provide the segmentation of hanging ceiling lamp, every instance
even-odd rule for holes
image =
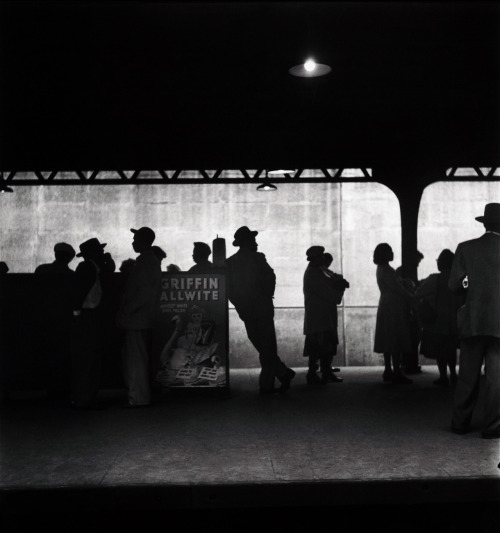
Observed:
[[[265,178],[263,182],[255,189],[258,191],[264,192],[271,191],[276,191],[277,187],[269,181],[268,176],[268,171],[266,168],[265,174]]]
[[[331,72],[331,67],[328,65],[320,63],[316,63],[313,59],[309,58],[302,64],[297,65],[289,69],[289,73],[294,76],[299,77],[307,77],[305,78],[323,76]]]

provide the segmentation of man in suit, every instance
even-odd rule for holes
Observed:
[[[456,292],[466,289],[465,304],[459,309],[457,318],[460,341],[460,365],[452,418],[452,432],[462,434],[468,431],[474,408],[478,396],[482,365],[485,364],[486,381],[485,396],[485,405],[482,428],[482,438],[500,438],[500,203],[490,203],[485,206],[484,215],[475,218],[484,224],[486,232],[479,238],[460,243],[456,250],[449,281],[449,288]]]
[[[70,348],[71,338],[70,334],[72,322],[72,300],[75,272],[69,267],[69,263],[74,259],[76,253],[72,245],[62,242],[54,245],[55,260],[51,263],[41,264],[35,270],[37,297],[39,306],[38,318],[40,348],[48,364],[47,395],[54,401],[63,401],[70,395],[70,365],[71,355]]]
[[[276,277],[273,270],[267,262],[264,254],[257,252],[258,246],[255,239],[258,231],[252,231],[246,226],[242,226],[235,232],[233,245],[241,248],[238,252],[226,260],[226,277],[228,298],[234,306],[239,316],[244,322],[248,337],[259,353],[259,358],[262,369],[259,378],[260,393],[265,394],[276,392],[285,393],[290,387],[291,381],[295,375],[294,371],[286,366],[278,356],[276,336],[274,322],[274,310],[273,299],[276,281]],[[281,382],[281,386],[276,390],[275,386],[275,377]]]

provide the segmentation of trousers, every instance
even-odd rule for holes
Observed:
[[[147,405],[151,403],[150,355],[150,346],[151,330],[125,330],[122,348],[122,361],[124,381],[128,391],[128,401],[130,405]]]
[[[496,432],[500,431],[500,339],[492,336],[476,336],[460,340],[460,359],[458,379],[454,397],[454,404],[452,418],[452,427],[466,430],[470,423],[479,393],[482,364],[485,364],[485,403],[482,427],[483,434]]]
[[[71,329],[71,399],[76,407],[88,407],[95,402],[100,387],[102,368],[102,330],[99,310],[82,310],[80,316],[74,319]]]
[[[282,381],[288,376],[288,368],[280,359],[277,352],[277,345],[274,321],[273,316],[262,316],[244,320],[247,335],[250,341],[259,353],[259,359],[261,367],[261,371],[259,377],[259,385],[262,390],[270,390],[274,388],[275,378]]]

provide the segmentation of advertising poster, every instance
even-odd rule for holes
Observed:
[[[158,325],[155,330],[153,339],[156,359],[159,369],[155,379],[165,388],[220,388],[229,386],[228,352],[228,313],[224,274],[217,273],[211,274],[169,273],[163,272],[162,276]]]

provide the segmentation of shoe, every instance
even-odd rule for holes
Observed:
[[[278,392],[282,394],[289,390],[290,388],[292,379],[295,377],[296,373],[292,369],[288,369],[287,374],[281,381],[281,384],[279,388],[278,387]]]
[[[493,432],[483,432],[482,434],[482,438],[485,439],[495,439],[500,438],[500,431],[497,431]]]
[[[384,371],[383,376],[383,381],[386,382],[392,382],[393,378],[394,375],[392,371]]]
[[[126,409],[131,409],[146,408],[151,407],[151,404],[143,404],[133,405],[128,403],[121,405],[121,408]]]
[[[453,386],[454,385],[457,383],[458,377],[456,374],[454,375],[450,375],[450,382]]]
[[[326,381],[325,383],[317,374],[312,372],[308,372],[306,375],[306,380],[308,385],[313,386],[322,385],[326,385]]]
[[[331,369],[333,373],[334,372],[340,372],[341,369],[336,367]]]
[[[468,428],[462,428],[451,426],[451,431],[456,434],[462,435],[467,433],[468,432]]]
[[[392,379],[392,383],[397,384],[409,384],[413,383],[413,380],[410,379],[402,375],[395,374],[397,375],[393,375]]]
[[[339,377],[338,377],[331,371],[323,375],[322,380],[325,383],[332,383],[339,382],[337,383],[343,382],[343,378]]]
[[[433,383],[434,385],[446,387],[449,385],[449,380],[446,378],[439,378],[433,381]]]

